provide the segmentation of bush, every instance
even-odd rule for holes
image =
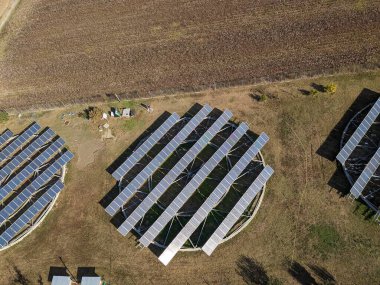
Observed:
[[[331,83],[325,86],[324,87],[324,91],[330,93],[330,94],[334,94],[335,93],[337,89],[337,85],[333,83]]]
[[[102,117],[102,113],[103,113],[101,109],[97,107],[90,107],[84,110],[84,111],[79,113],[78,116],[78,117],[85,118],[89,120],[94,120],[103,118]]]
[[[263,102],[267,101],[268,98],[266,94],[262,94],[259,98],[258,102],[259,100],[259,102]]]
[[[2,123],[8,121],[9,117],[8,113],[5,111],[0,111],[0,123]]]
[[[310,91],[310,95],[315,96],[319,93],[318,92],[316,89],[311,89]]]

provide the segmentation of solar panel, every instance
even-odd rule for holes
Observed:
[[[189,182],[181,192],[170,204],[160,216],[153,224],[144,234],[139,240],[141,244],[147,247],[157,236],[165,227],[169,223],[172,218],[180,209],[185,203],[193,194],[203,182],[211,172],[222,160],[228,153],[232,148],[248,130],[248,126],[244,123],[239,125],[239,126],[213,155],[200,169],[196,174]]]
[[[240,175],[269,139],[265,133],[262,133],[258,139],[255,142],[244,154],[232,168],[201,206],[186,224],[179,233],[159,257],[159,260],[166,266],[200,225],[212,210],[217,203],[230,188],[233,185],[234,181],[238,179]]]
[[[376,171],[380,164],[380,147],[376,152],[370,160],[363,171],[355,182],[350,191],[352,195],[356,198],[360,198],[359,197],[366,186]]]
[[[360,142],[367,132],[378,116],[380,112],[380,98],[379,98],[370,110],[353,134],[341,150],[337,156],[337,160],[343,165]]]
[[[3,132],[0,136],[0,148],[2,148],[5,143],[13,136],[13,133],[9,130],[7,130]]]
[[[195,158],[212,139],[222,128],[228,121],[232,117],[232,113],[228,110],[225,110],[224,112],[214,123],[177,163],[167,174],[151,192],[145,198],[142,202],[123,223],[118,230],[121,234],[125,236],[136,224],[154,204],[174,182],[177,178]]]
[[[137,162],[141,160],[158,141],[169,131],[180,118],[176,113],[173,113],[154,133],[150,135],[150,136],[139,148],[135,150],[132,154],[112,175],[116,180],[121,180],[123,176],[125,176],[133,167]]]
[[[116,213],[124,204],[145,182],[159,167],[192,132],[205,118],[212,110],[211,106],[205,105],[186,125],[154,158],[121,192],[110,204],[106,209],[107,213],[112,216],[116,214]]]
[[[29,140],[41,127],[36,123],[35,123],[29,127],[0,152],[0,161],[2,161],[6,159],[17,149]]]
[[[29,223],[36,217],[36,215],[48,205],[64,187],[61,181],[59,179],[55,184],[50,187],[45,193],[24,212],[17,220],[0,235],[0,248],[7,246],[10,241]]]
[[[1,168],[0,173],[0,181],[4,180],[3,179],[9,175],[16,169],[25,161],[30,158],[30,156],[42,146],[56,134],[50,129],[47,129],[46,131],[41,134],[38,138],[29,145],[16,156]]]
[[[32,175],[34,171],[38,170],[38,168],[50,159],[54,153],[56,153],[65,143],[63,139],[59,138],[40,154],[31,162],[26,166],[15,176],[8,182],[4,186],[0,188],[0,201],[4,199],[9,193],[17,188],[24,181],[31,175]]]
[[[266,166],[255,180],[239,200],[234,207],[229,213],[211,236],[204,245],[202,249],[206,254],[210,256],[217,246],[221,243],[223,239],[240,218],[244,212],[252,202],[255,197],[261,190],[264,185],[269,179],[272,175],[274,171],[270,166]]]
[[[57,159],[51,165],[32,181],[30,185],[29,185],[20,193],[6,206],[0,211],[0,226],[4,222],[34,194],[38,190],[49,181],[50,181],[53,176],[65,165],[73,158],[73,154],[67,151]]]

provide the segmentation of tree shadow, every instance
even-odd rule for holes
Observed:
[[[311,264],[308,265],[308,266],[314,273],[314,274],[318,276],[318,277],[322,282],[322,284],[328,285],[327,284],[331,285],[336,284],[336,281],[334,276],[323,267]]]
[[[268,274],[264,268],[261,263],[258,262],[254,259],[250,257],[246,256],[240,256],[236,263],[237,267],[236,271],[243,279],[246,284],[259,285],[263,285],[268,284],[269,280]]]
[[[311,92],[309,90],[303,89],[298,89],[299,92],[303,95],[307,96],[311,95]]]
[[[286,260],[285,264],[287,268],[288,273],[300,284],[305,285],[318,285],[318,284],[311,274],[308,271],[305,267],[296,261],[292,260]]]
[[[325,87],[323,85],[315,83],[312,83],[310,86],[314,89],[319,92],[325,92]]]
[[[13,279],[13,283],[16,284],[27,285],[31,284],[30,280],[26,278],[19,268],[18,267],[14,265],[13,268],[14,274],[15,272],[15,277]]]

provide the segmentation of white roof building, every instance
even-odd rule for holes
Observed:
[[[71,285],[71,280],[69,276],[53,276],[52,283],[52,285]]]
[[[81,283],[79,284],[84,285],[101,285],[101,278],[99,277],[82,277]]]

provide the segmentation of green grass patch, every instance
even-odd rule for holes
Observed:
[[[136,129],[140,129],[144,127],[145,125],[145,120],[140,118],[130,118],[125,120],[122,125],[122,129],[126,131],[131,131]]]
[[[341,247],[343,243],[341,238],[334,226],[327,224],[318,224],[310,226],[310,235],[313,241],[315,242],[313,246],[316,251],[320,254],[323,259],[327,258],[330,254],[334,252]]]

